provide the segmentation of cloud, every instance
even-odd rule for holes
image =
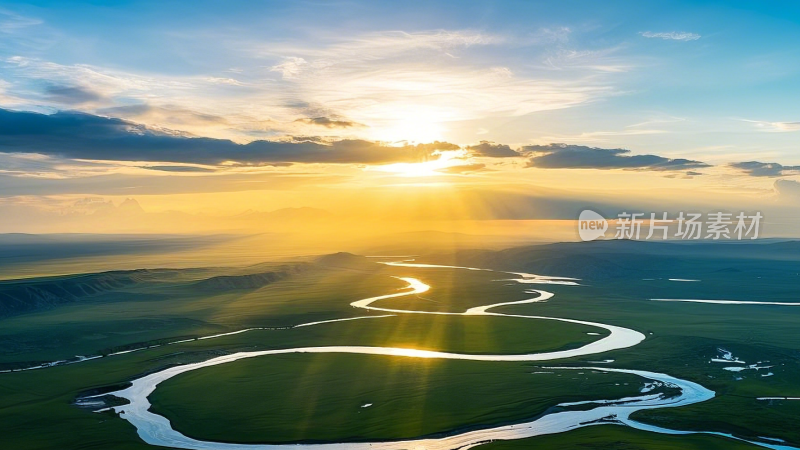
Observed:
[[[431,143],[424,143],[411,146],[419,151],[426,152],[449,151],[458,150],[461,148],[456,144],[445,142],[435,141]]]
[[[465,164],[452,166],[436,170],[438,172],[450,174],[466,174],[470,173],[483,171],[487,170],[485,164],[477,163],[473,164]]]
[[[563,73],[570,70],[579,70],[588,72],[605,73],[616,73],[627,72],[633,67],[629,60],[617,55],[622,47],[612,47],[596,50],[580,50],[561,48],[548,54],[542,62],[543,67],[549,70],[555,70]]]
[[[400,162],[417,162],[437,159],[436,150],[446,150],[459,147],[454,144],[438,142],[418,145],[388,146],[371,141],[350,139],[327,142],[317,140],[273,141],[261,140],[242,145],[225,139],[191,137],[155,131],[141,125],[123,120],[73,112],[61,112],[50,115],[27,112],[14,112],[0,109],[0,153],[35,153],[77,159],[112,161],[135,161],[187,163],[215,165],[230,162],[246,164],[301,163],[335,163],[380,164]]]
[[[149,125],[215,136],[226,137],[237,133],[236,125],[253,123],[253,116],[269,116],[258,114],[243,114],[242,110],[250,113],[251,107],[243,104],[247,97],[250,102],[269,103],[260,99],[254,99],[252,88],[238,86],[219,80],[213,80],[206,76],[184,76],[153,74],[139,74],[85,64],[73,64],[65,65],[24,56],[13,56],[0,60],[4,63],[4,69],[15,82],[3,86],[3,97],[17,97],[15,102],[6,101],[5,105],[13,104],[15,109],[44,110],[73,109],[118,117],[130,118]],[[206,127],[214,122],[225,127]]]
[[[244,86],[245,84],[235,79],[227,77],[206,77],[205,80],[210,83],[215,84],[219,84],[235,86]]]
[[[291,71],[309,64],[309,60],[376,60],[390,58],[398,55],[424,51],[447,52],[478,46],[496,45],[506,41],[502,36],[469,30],[433,30],[417,32],[389,31],[367,33],[357,36],[338,36],[327,39],[331,44],[324,47],[297,47],[271,44],[268,52],[302,53],[304,57],[289,56],[284,58],[282,63],[273,67],[282,69],[275,71],[283,72],[287,68]]]
[[[568,29],[544,30],[527,41],[474,30],[432,30],[409,33],[399,31],[327,35],[324,30],[310,40],[252,41],[238,39],[235,48],[227,41],[216,42],[233,55],[245,54],[248,62],[235,70],[183,73],[131,70],[85,63],[57,63],[43,58],[47,53],[14,52],[0,60],[13,84],[5,88],[0,100],[16,96],[22,100],[4,103],[18,109],[62,109],[66,103],[72,109],[104,114],[96,108],[125,107],[134,102],[177,111],[192,111],[226,118],[227,126],[200,128],[182,115],[157,114],[153,111],[137,117],[125,116],[142,123],[212,137],[242,141],[257,136],[280,136],[300,134],[335,136],[343,127],[314,124],[316,132],[299,129],[310,125],[296,119],[326,117],[336,121],[364,124],[364,128],[352,132],[362,138],[383,140],[412,139],[425,142],[427,136],[438,136],[445,123],[463,120],[476,120],[489,116],[513,116],[586,104],[618,93],[610,68],[627,65],[610,51],[577,51],[556,71],[542,66],[553,45],[561,45]],[[42,86],[50,84],[62,86],[88,86],[103,99],[101,105],[61,102],[42,93]],[[525,62],[506,51],[507,44],[526,51]],[[415,137],[406,131],[430,127],[432,132],[423,130]],[[269,130],[260,125],[269,122]]]
[[[202,167],[194,166],[171,166],[158,165],[154,166],[141,166],[143,169],[160,171],[182,173],[205,173],[214,172],[215,170],[211,168]]]
[[[46,99],[51,102],[72,106],[99,101],[103,99],[102,95],[87,88],[79,86],[51,85],[46,87],[44,91]]]
[[[756,161],[748,161],[744,162],[732,163],[728,166],[744,171],[748,175],[756,177],[776,177],[800,174],[800,166],[787,166],[777,163],[767,163]]]
[[[270,69],[281,75],[275,86],[282,88],[282,95],[290,103],[325,105],[334,113],[368,125],[378,135],[379,130],[390,129],[398,122],[419,121],[437,123],[460,120],[478,119],[490,115],[520,115],[540,111],[571,107],[614,94],[614,90],[599,72],[606,73],[598,67],[609,65],[605,54],[594,54],[582,61],[582,67],[549,76],[530,66],[517,67],[517,61],[494,58],[486,60],[486,48],[505,42],[502,37],[469,30],[455,31],[435,30],[415,33],[393,32],[371,33],[353,36],[333,36],[324,41],[329,45],[319,45],[319,40],[307,45],[288,44],[258,45],[257,57],[271,56],[278,59]]]
[[[97,110],[97,112],[102,115],[134,120],[141,122],[156,124],[163,123],[198,126],[221,125],[226,125],[229,123],[226,118],[210,114],[203,113],[182,108],[175,106],[156,106],[144,103],[104,108]]]
[[[584,132],[574,135],[563,135],[543,136],[543,139],[549,140],[553,140],[561,142],[603,142],[610,141],[620,136],[630,136],[651,135],[668,133],[664,130],[654,129],[638,129],[629,127],[629,129],[617,131],[602,131]]]
[[[504,157],[513,157],[522,156],[518,152],[510,148],[510,146],[502,144],[497,144],[487,141],[481,141],[480,144],[467,147],[467,150],[470,150],[474,156],[495,157],[499,158]]]
[[[313,118],[308,118],[298,119],[294,122],[299,122],[307,124],[312,125],[322,126],[328,128],[343,128],[360,127],[364,127],[364,125],[356,122],[351,121],[334,119],[326,117],[317,117]]]
[[[82,64],[64,65],[35,58],[18,55],[6,58],[4,69],[15,75],[19,82],[28,81],[34,84],[44,84],[68,86],[92,86],[93,91],[107,97],[114,95],[124,96],[135,98],[143,94],[158,92],[166,93],[170,90],[181,89],[189,86],[175,78],[165,77],[143,76]]]
[[[535,154],[528,161],[527,167],[545,168],[620,169],[630,169],[664,171],[674,171],[709,167],[709,165],[699,161],[684,159],[672,159],[655,155],[629,155],[630,150],[622,149],[606,149],[564,144],[550,144],[525,146],[521,150]]]
[[[22,16],[5,10],[0,10],[0,33],[10,34],[25,28],[41,24],[43,23],[40,19]]]
[[[687,32],[654,32],[646,31],[638,33],[642,36],[648,38],[659,38],[665,40],[692,41],[700,39],[701,35],[695,33]]]
[[[791,180],[776,180],[774,184],[774,188],[777,192],[781,198],[792,200],[796,200],[800,199],[800,182],[795,181]]]
[[[787,132],[800,131],[800,121],[786,122],[772,122],[755,120],[751,120],[743,119],[744,122],[753,123],[758,128],[764,131],[773,132]]]
[[[292,79],[299,75],[303,69],[308,64],[305,59],[298,57],[287,57],[280,63],[270,68],[271,71],[281,73],[283,79]]]

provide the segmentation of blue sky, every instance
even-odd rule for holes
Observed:
[[[800,163],[798,152],[800,77],[800,5],[792,2],[414,2],[301,1],[293,2],[2,2],[0,15],[0,109],[51,114],[64,110],[92,115],[69,138],[71,147],[57,148],[64,136],[47,135],[65,116],[53,116],[39,136],[7,138],[0,151],[11,185],[17,177],[75,178],[126,174],[158,163],[161,169],[183,165],[184,176],[214,176],[245,163],[269,165],[271,171],[291,173],[314,170],[368,179],[378,173],[399,173],[409,176],[449,173],[448,184],[499,186],[501,174],[517,188],[527,184],[580,192],[586,185],[574,181],[574,174],[625,190],[662,187],[673,195],[682,190],[754,195],[753,199],[781,197],[776,180],[794,189]],[[123,152],[100,146],[86,130],[121,126],[124,139],[135,133],[146,136]],[[448,142],[448,156],[428,154],[434,165],[417,167],[408,155],[420,154],[419,143]],[[474,150],[482,140],[509,146],[517,157],[491,157]],[[211,139],[202,157],[181,157],[177,150],[198,137]],[[268,143],[244,145],[259,140],[296,142],[299,136],[308,142],[297,148]],[[136,148],[158,141],[164,150],[147,146],[135,168]],[[100,192],[63,190],[71,195],[104,195]],[[376,158],[363,153],[375,150],[389,156]],[[569,147],[564,152],[548,145],[555,142]],[[468,168],[486,169],[470,178]]]
[[[404,2],[397,4],[370,2],[155,2],[36,2],[3,4],[4,42],[0,50],[4,59],[19,57],[71,67],[77,65],[153,78],[210,77],[251,80],[271,77],[263,71],[296,54],[307,55],[348,40],[369,40],[390,32],[418,33],[459,32],[487,36],[496,43],[452,49],[459,66],[475,68],[507,67],[516,76],[531,78],[562,78],[593,84],[611,91],[608,96],[588,94],[581,107],[564,112],[570,120],[561,120],[556,135],[616,131],[639,122],[671,116],[693,121],[678,128],[688,137],[700,132],[702,141],[710,140],[705,134],[725,133],[746,135],[744,151],[753,151],[762,138],[773,146],[768,151],[791,159],[790,138],[753,133],[760,123],[739,120],[763,121],[762,127],[773,129],[772,123],[792,122],[800,87],[799,10],[792,3],[732,2],[525,2]],[[36,91],[36,85],[54,81],[35,71],[13,71],[5,64],[3,80]],[[491,131],[489,138],[518,143],[548,137]],[[441,63],[436,55],[405,55],[397,55],[397,63]],[[477,119],[515,120],[529,110],[523,109],[512,114],[475,113]],[[452,132],[443,136],[466,143],[481,137],[452,126]],[[147,94],[120,93],[114,100],[117,104],[141,103]],[[584,65],[613,65],[619,73],[601,73]],[[19,107],[60,106],[34,98]],[[661,150],[658,143],[631,139],[630,143]],[[214,105],[201,105],[209,94],[196,98],[198,110],[215,110]],[[190,93],[171,93],[188,102]],[[64,82],[81,82],[77,73]],[[538,121],[523,120],[518,129]]]

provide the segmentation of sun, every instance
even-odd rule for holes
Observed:
[[[438,151],[433,154],[439,157],[435,160],[416,163],[397,163],[384,165],[371,168],[373,170],[392,173],[405,177],[419,177],[440,176],[444,174],[444,170],[456,166],[465,164],[465,159],[467,155],[466,151],[462,150],[456,150],[452,151]]]
[[[438,108],[433,108],[422,105],[389,105],[376,112],[381,119],[370,123],[370,137],[376,140],[387,142],[395,142],[400,141],[420,143],[424,143],[443,140],[445,129],[443,125],[448,121],[448,114]]]
[[[379,140],[392,142],[401,141],[407,141],[420,143],[437,141],[442,139],[442,128],[439,124],[429,120],[415,119],[407,119],[393,124],[385,128],[379,128],[375,130],[375,135]]]

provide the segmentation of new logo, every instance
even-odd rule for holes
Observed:
[[[596,212],[589,210],[584,210],[579,214],[578,227],[579,235],[582,241],[591,241],[599,238],[603,236],[607,230],[609,225],[606,219]]]

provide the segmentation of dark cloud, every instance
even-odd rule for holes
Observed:
[[[326,117],[317,117],[313,118],[298,119],[294,121],[308,124],[313,125],[322,126],[328,128],[343,128],[360,127],[364,127],[365,125],[356,122],[344,120],[333,119]]]
[[[309,136],[300,135],[296,136],[290,136],[289,138],[294,142],[310,142],[323,143],[327,142],[325,137],[317,136]]]
[[[501,144],[497,144],[487,141],[481,141],[481,143],[477,145],[467,147],[467,149],[471,151],[474,156],[497,157],[497,158],[522,156],[518,152],[512,149],[507,145]]]
[[[68,105],[78,105],[101,100],[103,96],[87,88],[79,86],[51,85],[45,88],[44,92],[47,99],[52,102]]]
[[[800,174],[800,166],[785,166],[778,163],[767,163],[755,161],[746,161],[748,162],[731,163],[730,167],[744,171],[748,175],[756,177],[775,177]]]
[[[143,166],[140,168],[151,170],[171,172],[182,173],[202,173],[215,172],[215,170],[210,168],[191,166]]]
[[[438,159],[433,151],[459,148],[455,144],[436,142],[431,144],[388,146],[371,141],[350,139],[327,143],[311,141],[256,141],[246,144],[240,144],[224,139],[190,137],[158,132],[124,120],[74,112],[61,112],[51,115],[0,110],[0,153],[38,153],[76,159],[112,161],[137,161],[205,164],[213,165],[231,161],[243,164],[301,163],[335,163],[380,164],[399,162],[416,162]]]
[[[699,161],[684,159],[672,159],[655,155],[629,155],[630,150],[624,149],[606,149],[575,145],[558,144],[524,146],[522,150],[526,152],[535,153],[530,159],[527,166],[539,168],[570,168],[601,169],[634,169],[641,170],[674,171],[709,167],[709,165]]]

